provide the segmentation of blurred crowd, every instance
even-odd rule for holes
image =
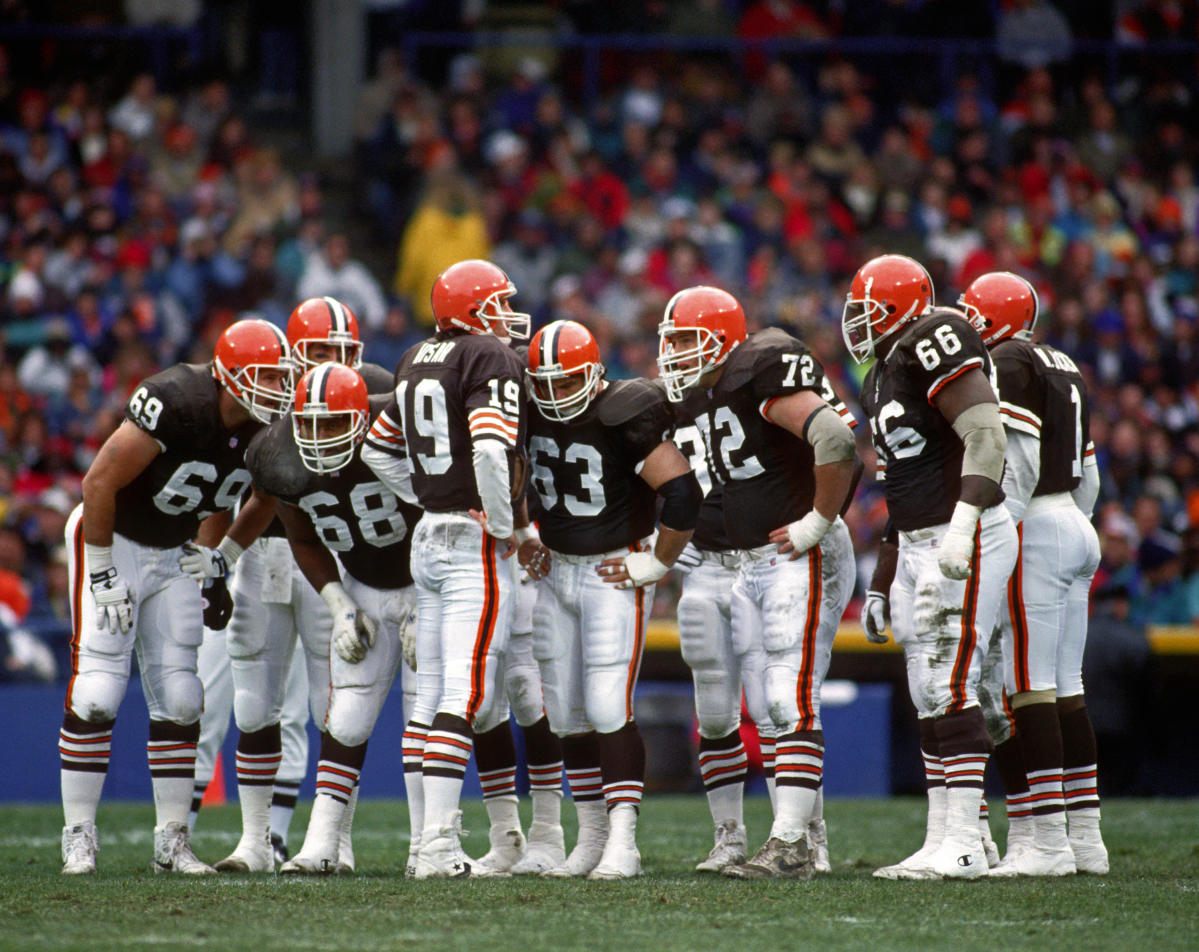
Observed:
[[[1126,594],[1132,623],[1188,623],[1199,617],[1199,221],[1194,58],[1137,61],[1117,76],[1068,52],[1080,25],[1039,0],[1022,0],[999,7],[1049,38],[1035,59],[960,60],[950,76],[921,52],[859,56],[698,53],[622,54],[593,102],[580,96],[569,59],[534,53],[497,64],[485,54],[461,53],[430,74],[385,48],[359,94],[353,162],[357,217],[335,221],[320,178],[261,138],[222,78],[165,89],[144,73],[107,96],[86,81],[35,85],[14,74],[0,48],[0,626],[9,633],[9,675],[43,677],[64,670],[69,627],[62,531],[90,459],[119,420],[124,401],[138,380],[178,360],[204,361],[226,323],[251,314],[283,324],[296,302],[329,293],[351,305],[362,326],[367,358],[389,367],[430,328],[429,289],[437,272],[462,257],[488,257],[509,271],[536,326],[557,317],[579,320],[596,332],[611,376],[655,374],[656,326],[671,294],[699,282],[720,285],[741,297],[753,329],[777,324],[804,338],[852,406],[862,374],[842,347],[839,315],[851,275],[866,258],[888,251],[908,253],[929,267],[939,304],[952,304],[972,278],[991,269],[1015,270],[1033,281],[1041,299],[1040,336],[1071,355],[1085,371],[1103,487],[1097,518],[1105,555],[1095,586]],[[742,36],[834,37],[851,29],[831,12],[859,4],[696,2],[668,8],[697,11],[691,34],[718,16]],[[879,488],[866,481],[850,514],[864,574],[885,516]],[[1131,3],[1121,27],[1130,37],[1195,39],[1195,23],[1156,20]],[[940,5],[877,2],[877,22]],[[872,473],[868,433],[860,447]]]

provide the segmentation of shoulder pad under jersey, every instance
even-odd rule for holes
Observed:
[[[602,400],[598,402],[597,412],[600,422],[607,426],[616,426],[624,423],[645,412],[668,402],[663,388],[644,378],[616,381],[610,384]]]
[[[722,391],[734,390],[740,388],[757,374],[764,360],[772,360],[785,353],[807,353],[805,346],[795,338],[778,328],[767,328],[750,336],[731,353],[719,386]]]

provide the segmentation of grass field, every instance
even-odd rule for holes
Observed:
[[[1199,950],[1199,804],[1194,801],[1111,801],[1104,804],[1104,828],[1114,871],[1109,877],[958,883],[895,883],[872,880],[869,870],[902,857],[918,844],[923,827],[923,800],[832,801],[826,806],[834,873],[810,882],[742,882],[700,877],[690,871],[711,844],[703,797],[648,797],[639,835],[646,876],[630,883],[527,880],[416,883],[399,878],[407,850],[406,813],[402,801],[364,801],[357,812],[355,838],[358,876],[323,880],[262,876],[191,879],[157,876],[149,870],[152,809],[146,804],[102,805],[100,873],[93,877],[64,878],[59,872],[60,810],[51,806],[0,807],[0,949],[133,949],[151,947],[235,950],[521,950],[739,949],[743,952],[868,950],[1139,950]],[[213,862],[233,848],[239,823],[235,805],[205,811],[193,842],[200,857]],[[466,804],[467,849],[473,856],[486,852],[486,821],[478,801]],[[751,841],[766,834],[769,809],[764,797],[746,801]],[[293,840],[300,843],[307,813],[301,808],[293,826]]]

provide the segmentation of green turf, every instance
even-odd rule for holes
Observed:
[[[57,870],[61,816],[57,807],[0,807],[0,950],[166,948],[240,950],[503,950],[645,949],[650,950],[737,949],[741,952],[952,949],[958,952],[1199,949],[1199,804],[1194,801],[1110,801],[1104,805],[1104,829],[1114,869],[1109,877],[960,883],[897,883],[872,880],[870,869],[899,859],[918,844],[923,825],[923,800],[830,801],[826,809],[835,872],[810,882],[740,882],[700,877],[690,871],[710,845],[709,821],[702,796],[647,798],[639,838],[647,876],[627,883],[529,880],[417,883],[399,878],[407,849],[404,803],[366,800],[358,809],[355,838],[359,874],[351,879],[284,879],[271,876],[189,879],[154,875],[149,869],[152,810],[144,804],[102,805],[100,871],[96,877],[62,877]],[[232,848],[238,823],[235,806],[206,810],[193,842],[200,857],[213,862]],[[467,848],[474,856],[486,851],[486,821],[479,802],[466,805]],[[751,840],[765,836],[769,804],[756,798],[746,802]],[[294,839],[303,838],[304,808],[293,825]]]

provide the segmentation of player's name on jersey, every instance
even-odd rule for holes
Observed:
[[[457,340],[449,340],[443,341],[429,340],[419,345],[419,350],[413,359],[413,363],[440,363],[445,361],[456,345]]]
[[[1040,347],[1034,347],[1033,350],[1048,368],[1074,373],[1079,373],[1077,366],[1071,358],[1057,350],[1048,351]]]

